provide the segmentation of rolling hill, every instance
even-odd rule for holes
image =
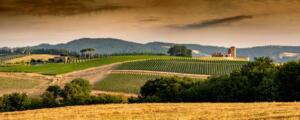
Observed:
[[[36,46],[31,47],[34,49],[42,49],[40,48],[49,49],[66,49],[72,51],[78,52],[82,49],[87,48],[95,48],[97,53],[105,54],[120,53],[139,53],[143,52],[154,53],[166,53],[169,47],[176,43],[153,42],[148,43],[144,44],[126,41],[124,40],[109,38],[83,38],[81,39],[75,40],[67,43],[54,45],[47,44],[43,44]],[[242,48],[238,49],[238,55],[243,56],[248,56],[252,59],[256,58],[254,57],[269,56],[277,62],[282,62],[286,61],[299,59],[300,55],[300,46],[261,46],[257,47],[247,48]],[[218,52],[227,52],[227,48],[223,47],[214,46],[210,46],[194,44],[183,44],[193,50],[193,56],[207,56],[213,53]],[[284,56],[284,53],[290,53],[299,54],[296,56]]]

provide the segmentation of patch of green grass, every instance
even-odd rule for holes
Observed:
[[[121,65],[116,69],[125,70],[139,70],[160,71],[169,72],[184,73],[197,74],[216,75],[222,75],[231,73],[232,71],[240,69],[241,67],[247,63],[247,61],[242,61],[222,60],[205,60],[190,58],[172,58],[170,59],[166,58],[168,59],[154,59],[143,61],[137,61],[126,63]]]
[[[114,73],[116,74],[111,74],[105,78],[106,79],[100,81],[95,84],[94,85],[94,89],[97,90],[107,91],[118,92],[129,93],[133,93],[138,94],[140,90],[140,89],[148,80],[152,80],[158,78],[162,77],[161,76],[155,75],[150,75],[132,74],[120,74]]]
[[[172,58],[169,56],[111,56],[113,57],[100,58],[78,63],[70,63],[66,64],[62,63],[57,63],[47,64],[32,66],[23,65],[7,66],[0,66],[0,72],[23,72],[34,73],[38,73],[46,75],[54,75],[67,73],[79,70],[87,69],[88,68],[100,66],[114,63],[118,62],[122,62],[134,60],[150,59],[159,58]]]
[[[155,80],[156,78],[167,77],[171,77],[168,75],[154,75],[148,74],[130,73],[131,74],[125,73],[113,73],[109,75],[104,79],[94,84],[93,89],[96,90],[106,91],[115,92],[130,93],[139,94],[140,92],[140,88],[149,80]],[[199,79],[193,78],[190,80],[198,81],[204,79]]]
[[[18,89],[28,89],[32,88],[40,83],[39,81],[35,80],[28,80],[22,79],[12,78],[8,78],[0,77],[0,90]]]

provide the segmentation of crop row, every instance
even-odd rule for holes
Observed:
[[[196,74],[217,75],[222,75],[231,73],[232,71],[240,69],[241,67],[247,63],[247,62],[243,61],[239,61],[213,60],[212,61],[208,60],[187,59],[183,59],[160,59],[141,61],[131,62],[120,65],[117,69],[124,70],[142,70],[159,71],[170,72],[185,73]]]

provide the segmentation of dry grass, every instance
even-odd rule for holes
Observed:
[[[0,74],[0,92],[0,96],[4,94],[7,94],[15,92],[25,92],[29,91],[35,87],[43,83],[43,81],[34,79],[21,78],[11,77],[2,77],[1,75],[3,74]]]
[[[57,55],[40,54],[34,54],[32,55],[28,55],[23,57],[17,58],[10,60],[9,60],[4,63],[12,64],[24,62],[29,62],[33,59],[38,60],[38,59],[46,61],[51,58],[53,58],[57,56]]]
[[[20,119],[25,120],[29,120],[33,119],[40,120],[189,120],[214,119],[218,120],[227,119],[282,119],[300,120],[300,103],[167,103],[165,104],[121,104],[99,105],[68,107],[48,109],[34,110],[18,112],[14,112],[0,113],[0,119],[5,120],[16,120]]]

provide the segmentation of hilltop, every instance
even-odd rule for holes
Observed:
[[[175,44],[175,43],[156,42],[152,42],[144,44],[139,43],[131,42],[125,40],[109,38],[82,38],[65,43],[53,45],[47,44],[42,44],[35,46],[30,47],[33,49],[66,49],[70,51],[78,52],[82,49],[87,48],[95,48],[95,52],[101,54],[124,53],[166,53],[169,47]],[[238,48],[237,55],[243,56],[247,56],[252,59],[256,57],[267,56],[271,57],[273,59],[277,62],[283,62],[292,60],[296,60],[300,58],[300,46],[258,46],[260,47],[244,48]],[[218,52],[227,52],[227,47],[212,46],[193,44],[183,44],[193,51],[193,56],[207,56],[213,53]]]

